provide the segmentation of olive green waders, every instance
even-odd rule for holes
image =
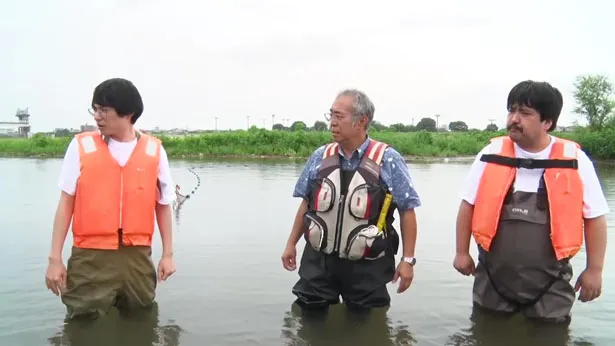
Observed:
[[[61,294],[62,301],[67,307],[68,319],[79,317],[95,318],[102,315],[106,315],[110,307],[114,306],[120,310],[129,310],[149,307],[153,305],[157,283],[157,274],[151,258],[151,247],[139,246],[130,246],[112,250],[86,249],[73,247],[71,256],[67,264],[67,280],[66,291]]]

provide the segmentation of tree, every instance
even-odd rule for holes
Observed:
[[[307,128],[306,124],[302,121],[294,121],[290,127],[291,132],[292,131],[305,131]]]
[[[606,76],[600,75],[578,76],[574,85],[575,89],[573,95],[576,101],[574,112],[585,116],[589,124],[589,127],[593,129],[602,129],[607,123],[615,108],[615,102],[612,98],[613,94],[613,86]]]
[[[377,132],[378,131],[384,131],[388,130],[388,127],[376,121],[373,121],[370,126],[370,128]]]
[[[455,132],[463,132],[468,131],[468,126],[465,122],[461,121],[454,121],[450,123],[448,127],[450,131]]]
[[[282,124],[278,123],[277,123],[272,126],[273,131],[274,130],[284,130],[285,128]]]
[[[319,131],[319,132],[323,131],[327,131],[328,127],[327,123],[326,123],[322,121],[316,121],[313,126],[313,130],[315,131]]]
[[[425,130],[429,132],[436,132],[436,122],[434,119],[425,117],[427,118],[423,118],[417,123],[416,128],[417,131]]]
[[[488,124],[485,129],[485,131],[490,132],[494,132],[498,131],[498,127],[497,125],[492,123],[493,124]]]
[[[413,130],[414,129],[410,126],[412,125],[406,125],[401,123],[397,123],[395,124],[391,124],[389,128],[397,132],[412,132]]]

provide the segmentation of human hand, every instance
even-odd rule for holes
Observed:
[[[53,292],[57,296],[61,295],[61,292],[65,291],[66,287],[66,269],[61,259],[57,258],[50,258],[46,273],[45,279],[47,288]]]
[[[575,292],[578,292],[580,288],[580,293],[578,299],[582,302],[588,302],[593,300],[597,298],[601,295],[602,279],[602,274],[601,270],[591,269],[586,268],[580,275],[577,280],[575,286]]]
[[[454,268],[460,273],[467,276],[470,275],[474,275],[475,269],[475,264],[470,254],[468,253],[462,253],[464,254],[456,253],[453,264]]]
[[[289,271],[294,271],[296,268],[296,248],[295,246],[287,245],[281,257],[282,263],[284,268]]]
[[[173,259],[171,256],[163,256],[160,261],[158,267],[158,282],[163,281],[164,281],[169,277],[175,273],[176,269]]]
[[[402,293],[406,291],[410,286],[414,276],[413,267],[411,264],[404,261],[401,261],[398,265],[392,281],[394,285],[398,279],[401,279],[398,288],[397,293]]]

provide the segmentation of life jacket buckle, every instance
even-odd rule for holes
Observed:
[[[532,169],[534,165],[533,164],[533,159],[523,158],[519,158],[518,161],[518,167],[528,169]]]

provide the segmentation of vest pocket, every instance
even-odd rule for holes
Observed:
[[[349,233],[347,245],[345,250],[346,256],[349,260],[370,259],[377,259],[384,255],[387,248],[388,243],[383,231],[380,234],[378,228],[374,225],[368,225],[367,227],[363,225],[354,229]]]
[[[309,212],[304,215],[303,220],[305,229],[304,233],[304,237],[307,242],[311,245],[314,250],[319,251],[327,247],[328,230],[325,222],[318,216]]]
[[[329,211],[333,208],[335,200],[336,192],[335,186],[331,180],[327,178],[323,178],[322,180],[318,181],[313,185],[312,190],[312,195],[313,197],[310,202],[310,209],[311,209],[317,212],[325,212]]]
[[[382,201],[381,189],[377,186],[373,186],[365,183],[359,185],[353,189],[349,197],[348,204],[348,211],[354,218],[365,220],[378,216],[379,211],[379,207]]]

